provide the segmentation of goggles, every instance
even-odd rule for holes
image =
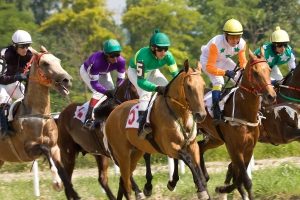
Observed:
[[[107,55],[111,58],[115,58],[120,56],[120,52],[111,52],[113,53],[110,53]]]
[[[158,52],[162,52],[163,51],[167,52],[168,51],[168,47],[160,47],[158,46],[154,49]]]
[[[30,44],[18,44],[17,47],[23,49],[28,48],[32,45]]]
[[[275,47],[281,48],[284,47],[286,48],[288,45],[288,43],[275,43]]]

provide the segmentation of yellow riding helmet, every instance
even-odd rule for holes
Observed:
[[[271,38],[271,42],[276,43],[288,42],[290,41],[288,33],[280,28],[278,25],[273,33],[272,32]]]
[[[242,35],[243,33],[243,28],[241,24],[238,20],[234,19],[229,19],[229,21],[228,19],[224,25],[223,30],[226,34],[231,35]]]

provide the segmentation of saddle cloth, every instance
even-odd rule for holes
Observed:
[[[211,117],[213,117],[212,102],[212,93],[210,90],[209,92],[205,94],[204,99],[205,104],[207,108],[208,112],[209,113]],[[232,93],[236,91],[238,87],[234,88],[232,88],[230,92],[225,96],[222,99],[219,103],[220,109],[222,112],[224,109],[225,103],[226,103],[228,99],[231,95]]]
[[[126,128],[134,128],[138,129],[139,127],[139,122],[137,122],[138,118],[139,118],[138,114],[138,110],[139,104],[135,104],[131,109],[128,116],[126,124]],[[149,123],[150,123],[150,115],[155,98],[156,100],[157,94],[158,93],[155,93],[152,98],[150,102],[149,103],[147,115],[146,122]]]
[[[90,101],[88,101],[82,105],[79,106],[78,105],[74,114],[74,118],[78,119],[79,120],[83,123],[85,122],[85,118],[88,110],[89,104]],[[97,103],[94,108],[95,109],[97,107],[107,99],[107,96],[104,95]],[[92,117],[93,119],[93,115],[92,113]]]

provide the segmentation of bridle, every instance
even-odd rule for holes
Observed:
[[[260,59],[258,60],[253,60],[249,65],[250,69],[247,77],[246,77],[248,80],[248,82],[252,83],[252,86],[250,88],[242,85],[241,83],[239,86],[239,87],[245,90],[250,93],[254,94],[256,96],[260,96],[262,91],[268,86],[272,84],[271,83],[267,83],[266,85],[254,84],[257,82],[254,77],[253,72],[253,66],[259,63],[266,63],[268,62],[264,59]],[[255,85],[257,86],[255,87],[254,85]]]

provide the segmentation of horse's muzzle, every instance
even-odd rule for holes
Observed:
[[[193,114],[194,119],[197,123],[201,123],[203,120],[204,122],[204,120],[206,117],[207,113],[205,112],[197,112]]]

